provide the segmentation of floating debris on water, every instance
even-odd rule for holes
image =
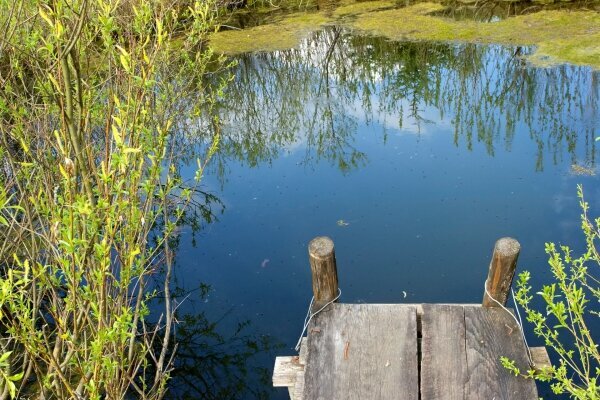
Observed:
[[[583,165],[576,164],[572,164],[571,166],[571,170],[570,171],[572,175],[576,175],[581,176],[585,175],[590,176],[595,176],[596,174],[596,168],[594,167]]]
[[[350,225],[350,223],[342,219],[341,219],[337,221],[337,225],[341,227],[345,227]]]
[[[271,260],[267,258],[263,260],[261,264],[261,268],[265,268],[268,264],[270,261]]]

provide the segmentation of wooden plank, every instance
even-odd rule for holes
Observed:
[[[421,354],[421,400],[464,400],[465,383],[467,379],[467,373],[465,339],[464,308],[459,305],[443,305],[423,304]]]
[[[294,394],[290,393],[290,398],[293,400],[303,400],[304,384],[305,380],[304,376],[305,372],[301,371],[297,373],[296,383],[293,389],[293,393]]]
[[[466,385],[466,400],[494,399],[499,400],[537,400],[537,389],[533,380],[514,376],[501,365],[500,357],[505,356],[514,361],[523,372],[529,368],[526,348],[523,342],[519,328],[508,312],[500,308],[472,307],[465,307],[466,352],[467,360],[468,379]]]
[[[452,306],[469,307],[481,307],[481,304],[477,303],[436,303],[436,305]],[[408,305],[415,306],[417,310],[417,318],[421,318],[423,314],[423,306],[427,304],[424,303],[401,303],[404,305]]]
[[[273,380],[273,387],[293,387],[296,383],[297,373],[305,368],[299,362],[299,356],[287,356],[285,357],[276,357],[272,380]]]
[[[324,312],[315,317],[309,328],[307,363],[305,369],[305,385],[303,398],[314,400],[355,400],[362,399],[377,400],[398,399],[400,394],[403,400],[418,400],[417,336],[416,325],[416,307],[400,305],[334,304]]]
[[[542,347],[531,347],[530,350],[535,371],[538,373],[542,372],[545,369],[552,367],[551,361],[547,351],[546,347],[540,346]]]
[[[423,307],[426,303],[417,303],[413,304],[409,303],[402,303],[405,305],[413,305],[416,307],[417,311],[417,329],[418,333],[422,333],[422,325]],[[459,306],[461,307],[468,306],[477,307],[481,307],[481,304],[473,303],[438,303],[437,305]]]
[[[304,370],[297,372],[295,385],[293,389],[293,393],[290,391],[290,398],[293,400],[303,400],[304,384],[305,380],[304,375]],[[307,338],[305,336],[301,341],[301,345],[299,353],[299,363],[304,366],[307,360],[308,350]]]
[[[305,365],[308,351],[307,338],[305,337],[301,339],[301,342],[299,354],[299,363],[303,365]]]

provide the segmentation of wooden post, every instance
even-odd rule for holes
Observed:
[[[515,239],[506,237],[498,240],[495,245],[487,279],[487,292],[500,304],[505,305],[509,294],[517,264],[517,260],[520,252],[520,243]],[[499,305],[491,299],[485,291],[482,304],[485,307],[499,307]]]
[[[313,310],[317,310],[337,297],[338,293],[338,283],[336,262],[335,258],[334,243],[329,237],[316,237],[310,242],[308,247],[310,266],[311,266],[314,301]]]

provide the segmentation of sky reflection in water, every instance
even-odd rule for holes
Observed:
[[[178,254],[178,284],[191,291],[204,282],[212,287],[205,303],[191,301],[181,307],[187,311],[205,311],[210,319],[231,311],[220,323],[220,330],[228,332],[243,320],[251,321],[247,331],[258,337],[269,335],[285,346],[276,353],[291,355],[311,294],[307,244],[313,236],[328,235],[335,241],[342,302],[440,302],[479,303],[494,241],[503,236],[515,236],[522,244],[519,270],[530,269],[537,285],[549,278],[543,244],[550,241],[582,247],[575,185],[582,182],[593,212],[600,216],[600,188],[597,177],[574,172],[596,173],[596,141],[600,125],[600,74],[585,67],[561,66],[545,69],[531,68],[523,58],[531,49],[488,46],[422,43],[396,43],[378,38],[357,36],[334,27],[312,35],[295,50],[238,56],[234,81],[227,91],[220,115],[224,122],[221,149],[203,183],[226,207],[219,220],[199,232],[197,245],[192,247],[190,231],[184,231]],[[271,369],[272,353],[256,356],[250,364]],[[274,392],[273,398],[287,398],[286,390]],[[184,174],[193,174],[192,166],[183,168]]]

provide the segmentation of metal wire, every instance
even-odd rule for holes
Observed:
[[[300,350],[301,342],[304,335],[312,318],[322,311],[328,306],[333,303],[340,298],[341,294],[341,289],[338,288],[338,295],[334,299],[327,303],[314,313],[311,313],[312,308],[314,301],[314,295],[312,298],[308,308],[308,311],[305,318],[303,329],[295,348],[296,352]]]
[[[508,309],[502,304],[493,297],[489,292],[487,288],[488,284],[487,278],[484,285],[484,289],[487,296],[500,307],[508,313],[515,321],[520,330],[523,341],[527,350],[527,354],[530,367],[534,367],[533,359],[523,330],[522,321],[518,306],[516,301],[514,292],[511,287],[511,293],[515,308],[518,318]]]

